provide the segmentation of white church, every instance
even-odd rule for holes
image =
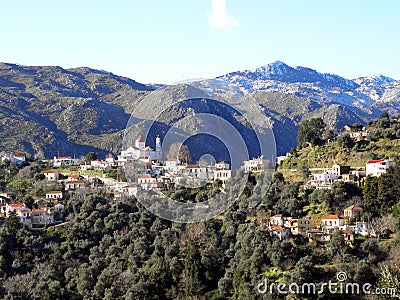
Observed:
[[[150,162],[153,161],[161,161],[162,157],[162,153],[161,140],[158,135],[156,138],[156,148],[155,150],[145,145],[145,141],[141,137],[137,138],[133,146],[131,146],[127,149],[121,151],[120,155],[118,155],[118,161],[117,161],[119,165],[125,163],[123,162],[141,160]]]

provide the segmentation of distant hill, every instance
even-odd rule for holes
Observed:
[[[96,151],[102,154],[119,151],[123,131],[130,116],[129,111],[139,99],[154,89],[130,79],[105,72],[88,68],[65,69],[58,67],[31,67],[0,63],[0,137],[2,141],[0,150],[20,149],[41,157],[48,157],[58,154],[83,155],[90,151]]]
[[[115,75],[111,73],[87,68],[64,69],[60,67],[23,66],[12,64],[0,63],[0,151],[21,150],[39,157],[51,157],[56,154],[81,156],[90,151],[97,151],[101,156],[109,152],[116,153],[120,151],[125,127],[132,111],[143,98],[162,85],[145,85],[128,78]],[[357,122],[365,123],[369,119],[377,117],[383,111],[398,113],[399,109],[400,82],[381,75],[350,80],[336,75],[320,73],[309,68],[299,67],[293,68],[281,62],[275,62],[254,70],[233,72],[219,77],[212,81],[204,80],[193,85],[212,94],[216,91],[215,82],[220,93],[231,93],[235,99],[242,97],[245,102],[248,96],[259,102],[266,117],[272,122],[279,154],[284,153],[296,144],[297,129],[302,120],[314,117],[322,117],[331,129],[340,129],[346,124]],[[160,126],[167,130],[171,121],[182,117],[188,111],[181,107],[168,113]],[[208,102],[205,107],[195,107],[199,111],[203,110],[212,113],[216,103]],[[193,157],[198,158],[201,154],[199,149],[192,147]],[[221,115],[228,119],[230,112],[228,110]],[[228,85],[233,88],[223,90]]]

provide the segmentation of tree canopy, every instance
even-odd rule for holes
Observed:
[[[97,160],[98,158],[98,154],[95,152],[88,152],[86,156],[86,162],[90,164],[93,160]]]
[[[192,160],[189,148],[186,144],[178,143],[172,143],[168,151],[167,156],[168,159],[177,159],[185,162],[190,163]]]
[[[326,126],[325,122],[320,118],[311,118],[313,119],[306,120],[302,122],[298,131],[297,141],[300,143],[302,142],[306,142],[311,143],[314,147],[315,145],[319,145],[322,143],[323,139],[322,135],[325,130]]]

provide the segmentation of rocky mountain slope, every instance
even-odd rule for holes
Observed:
[[[346,79],[337,75],[325,73],[320,73],[312,69],[299,66],[293,68],[280,61],[277,61],[256,69],[234,72],[218,77],[221,81],[227,81],[235,85],[244,94],[262,90],[267,91],[275,91],[310,99],[317,102],[334,102],[349,106],[357,107],[364,110],[368,113],[371,106],[378,106],[383,102],[391,102],[399,100],[399,95],[400,82],[388,77],[379,74],[374,76],[357,78],[352,80]]]
[[[0,136],[2,141],[0,150],[20,149],[41,157],[47,157],[58,154],[63,155],[83,155],[89,151],[96,151],[103,153],[119,151],[120,140],[127,122],[130,116],[129,111],[141,97],[151,92],[151,88],[127,78],[114,75],[106,72],[85,68],[79,68],[66,70],[59,67],[30,67],[1,63],[0,68]]]
[[[156,87],[142,84],[128,78],[115,75],[111,73],[87,68],[64,69],[59,67],[34,67],[0,63],[0,151],[22,150],[39,157],[50,157],[54,155],[83,155],[90,151],[96,151],[101,155],[111,152],[116,153],[120,151],[125,128],[131,113],[142,99],[151,93]],[[400,113],[400,82],[390,78],[380,75],[349,80],[333,74],[323,74],[309,68],[299,67],[293,68],[281,62],[275,62],[254,70],[240,71],[227,74],[212,80],[197,82],[193,85],[217,99],[221,94],[245,103],[251,99],[261,104],[265,117],[270,119],[273,126],[279,155],[284,153],[296,144],[297,128],[302,120],[313,117],[322,117],[331,129],[340,129],[346,124],[365,121],[378,116],[383,111],[394,113]],[[188,107],[182,104],[179,109],[169,109],[160,122],[160,127],[165,134],[172,120],[176,120],[188,114]],[[194,112],[221,110],[211,100],[200,106],[192,101]],[[195,147],[192,151],[195,159],[201,155],[201,150]],[[230,112],[226,109],[224,118],[231,119]],[[160,103],[153,105],[163,105],[169,99],[162,99]],[[144,109],[152,110],[152,106]]]

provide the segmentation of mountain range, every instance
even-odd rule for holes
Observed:
[[[70,155],[81,156],[90,151],[95,151],[102,155],[109,153],[118,153],[121,149],[126,126],[131,114],[141,101],[163,85],[151,85],[139,83],[134,80],[107,72],[84,67],[80,68],[66,69],[50,66],[24,66],[0,62],[0,151],[22,150],[37,157],[51,157],[55,155]],[[307,67],[291,67],[281,61],[277,61],[253,70],[237,71],[209,80],[204,80],[192,83],[192,88],[199,88],[199,93],[211,95],[223,94],[245,103],[251,99],[256,101],[260,104],[265,115],[271,122],[277,144],[278,154],[283,154],[296,144],[297,129],[302,120],[314,117],[322,117],[329,128],[339,131],[344,125],[357,122],[366,123],[369,119],[378,117],[384,111],[394,115],[400,113],[400,81],[381,75],[362,77],[350,80],[334,74],[321,73]],[[219,109],[212,101],[204,102],[192,101],[193,107],[181,103],[174,109],[170,109],[160,124],[164,135],[173,120],[177,120],[187,115],[189,111],[210,113]],[[204,151],[211,151],[210,144],[204,141],[205,148],[191,147],[192,157],[197,160]],[[230,110],[218,112],[227,119],[232,119]],[[256,150],[250,149],[252,154],[256,154]],[[220,160],[227,157],[215,157]]]

